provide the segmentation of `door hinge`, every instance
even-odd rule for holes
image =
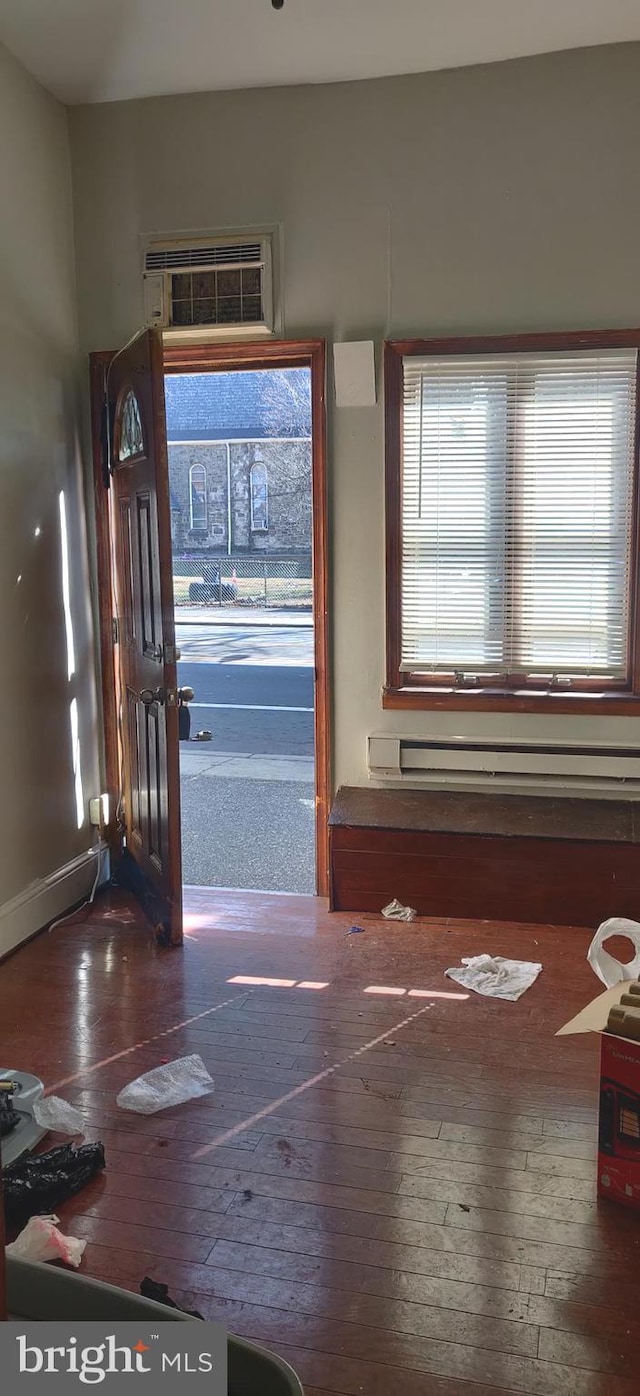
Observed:
[[[115,645],[119,643],[119,625],[117,617],[113,617],[111,622],[112,630],[112,643]]]

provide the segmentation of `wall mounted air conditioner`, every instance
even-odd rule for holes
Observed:
[[[143,251],[144,305],[146,326],[162,328],[166,342],[178,342],[190,337],[211,338],[255,337],[274,333],[273,255],[271,235],[263,234],[192,239],[147,239]]]
[[[428,785],[435,789],[460,789],[477,792],[496,790],[529,793],[639,800],[640,792],[640,748],[621,743],[563,742],[536,739],[485,741],[471,737],[415,738],[377,732],[367,738],[367,759],[369,779],[411,786]]]

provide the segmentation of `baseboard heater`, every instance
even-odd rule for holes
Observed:
[[[551,743],[545,739],[484,741],[468,737],[417,738],[379,733],[367,737],[368,777],[373,781],[481,791],[498,790],[604,798],[637,800],[640,796],[640,749],[624,744],[575,742]]]

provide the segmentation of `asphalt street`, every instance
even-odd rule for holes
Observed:
[[[191,705],[192,735],[202,729],[211,730],[215,750],[291,755],[313,756],[313,668],[272,665],[237,665],[223,661],[201,662],[180,661],[179,667],[179,684],[193,688],[196,697]]]
[[[192,708],[192,734],[204,729],[212,731],[214,750],[313,757],[313,629],[307,622],[296,624],[244,623],[221,618],[185,624],[177,615],[176,636],[182,657],[179,667],[179,683],[194,688],[195,698]]]

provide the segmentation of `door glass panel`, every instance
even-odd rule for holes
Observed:
[[[144,444],[141,418],[139,406],[134,392],[130,389],[127,393],[122,406],[119,448],[118,455],[120,461],[125,461],[135,456],[144,455]]]
[[[155,601],[154,588],[155,574],[153,562],[150,511],[150,496],[145,493],[137,496],[139,579],[140,588],[139,599],[142,623],[142,650],[144,654],[154,653],[156,644],[155,617]]]

